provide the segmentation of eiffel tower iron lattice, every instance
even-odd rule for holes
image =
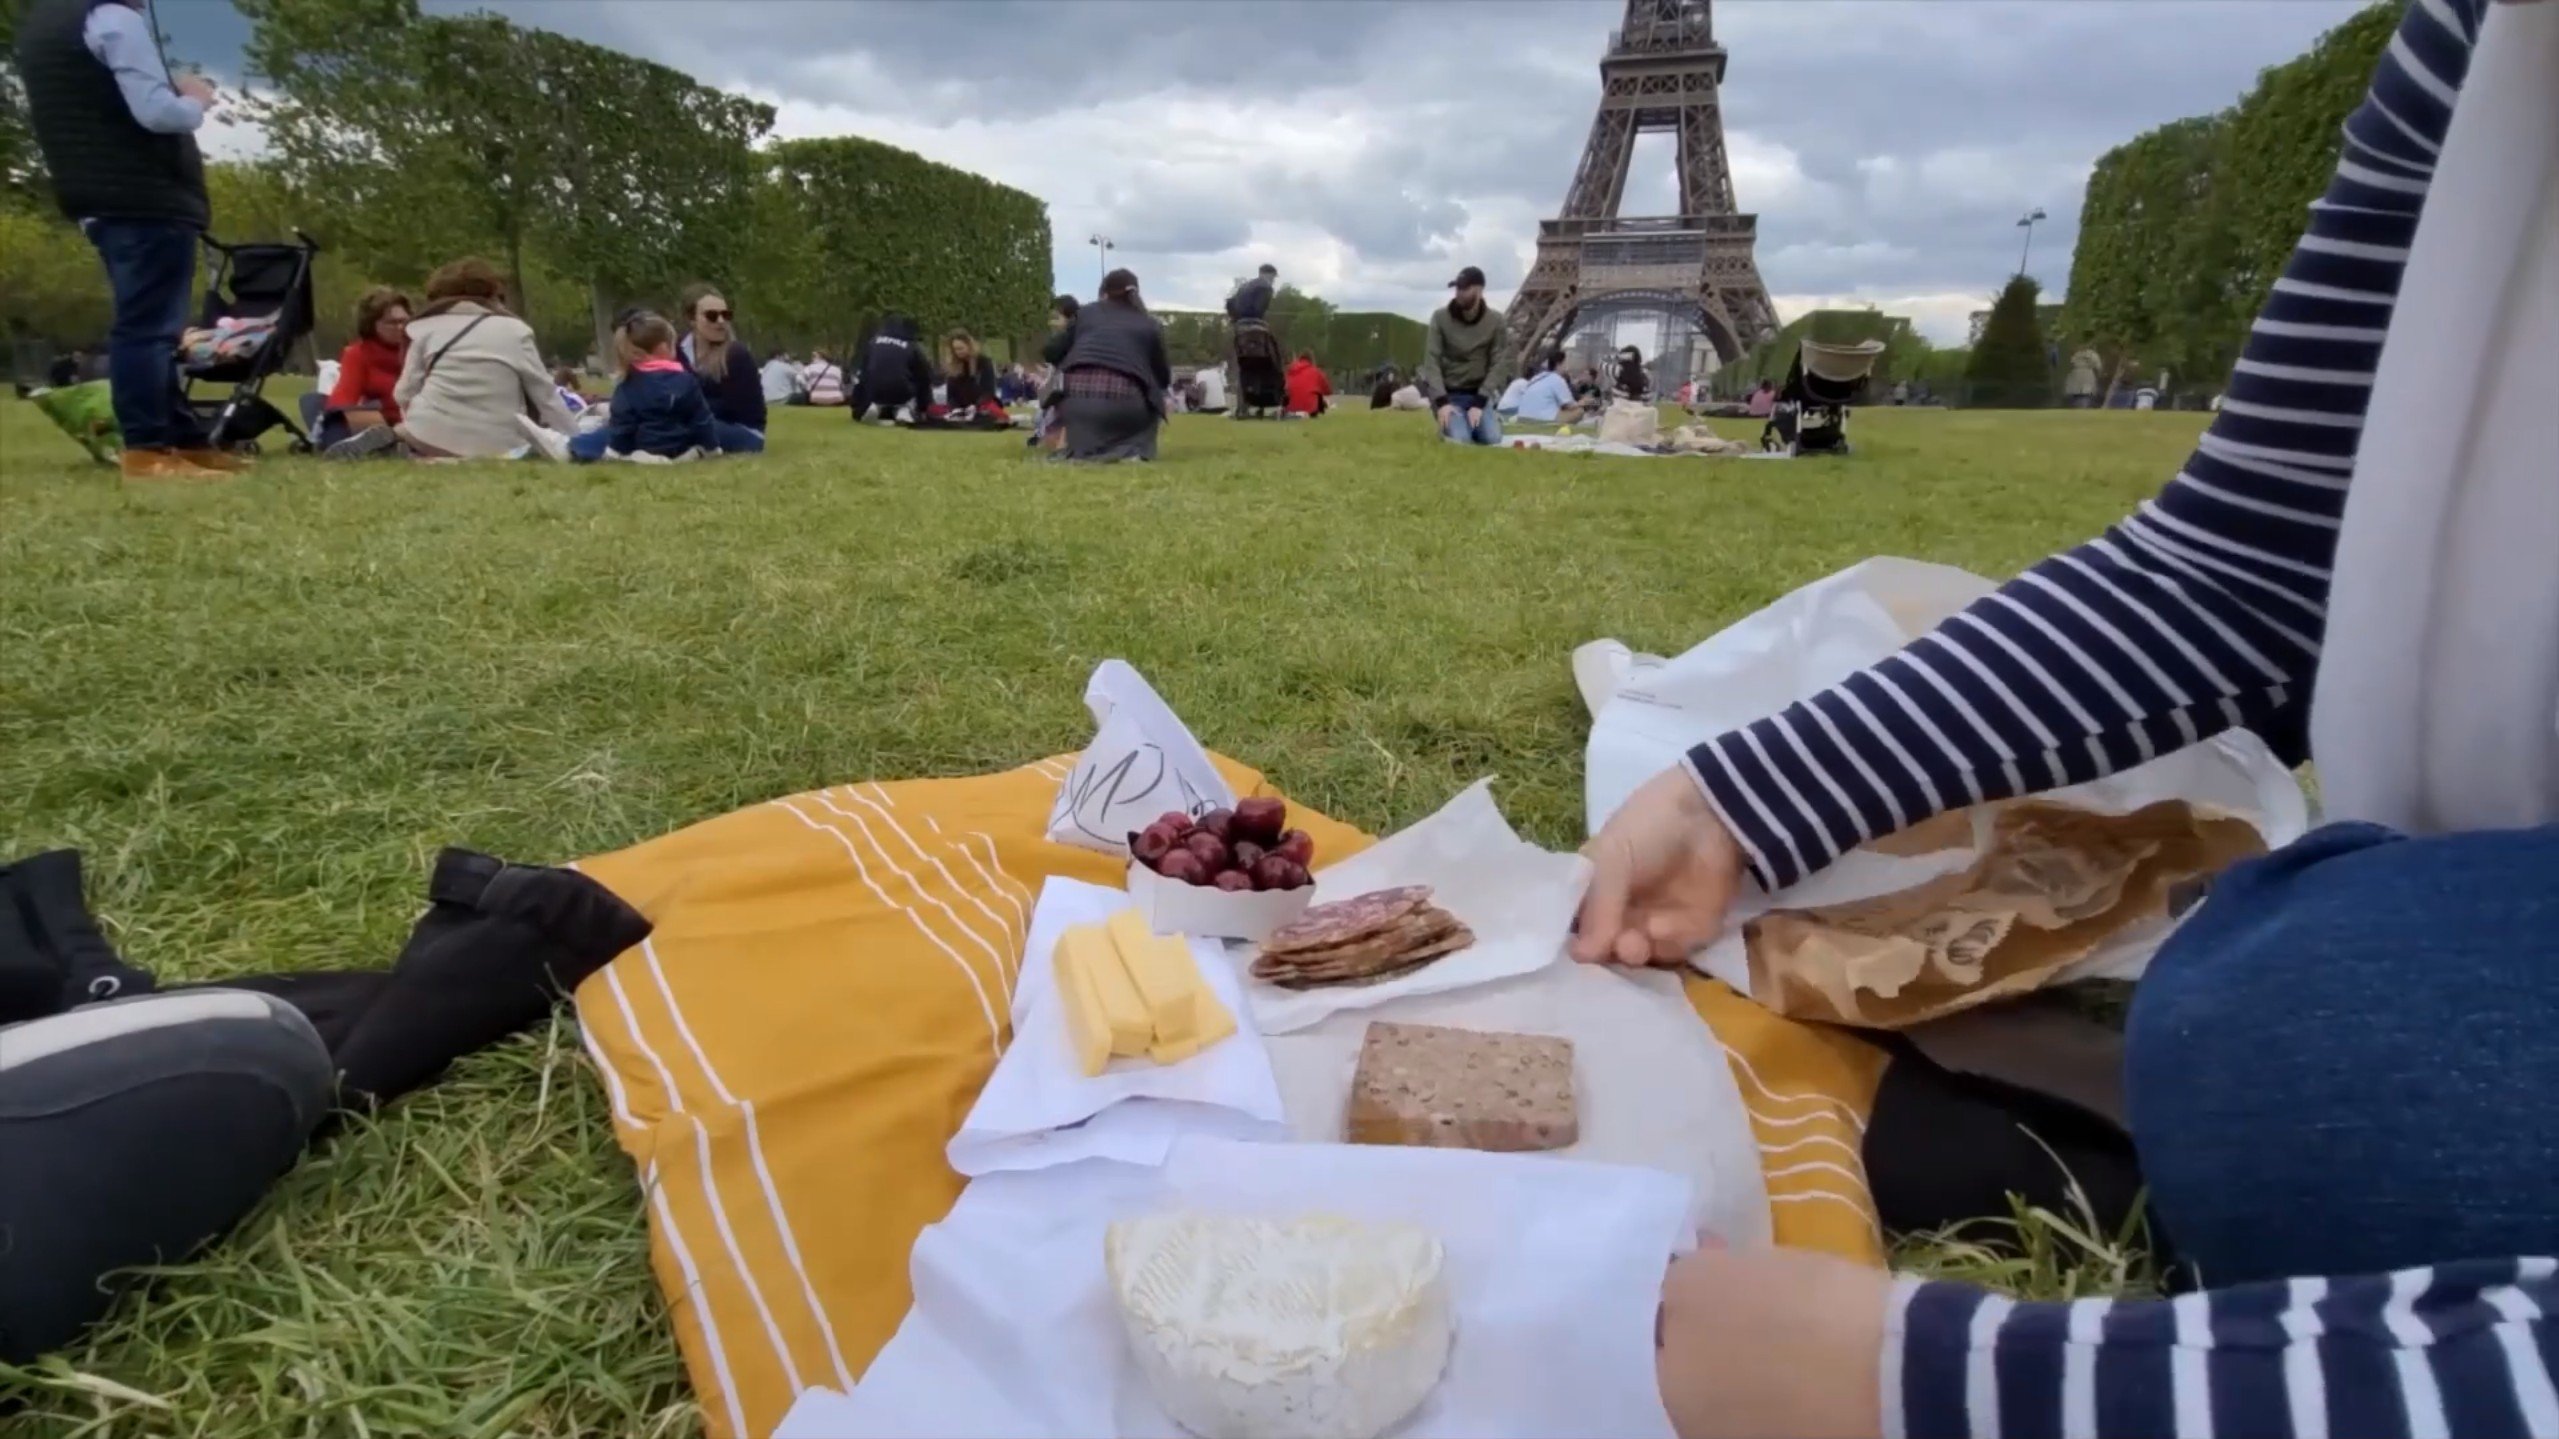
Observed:
[[[1625,0],[1624,18],[1600,64],[1603,93],[1559,218],[1542,222],[1536,260],[1507,312],[1505,341],[1524,364],[1568,335],[1577,321],[1592,322],[1613,314],[1646,313],[1673,317],[1702,329],[1722,362],[1730,363],[1777,329],[1776,316],[1754,260],[1755,215],[1736,212],[1719,97],[1728,54],[1711,36],[1711,0]],[[1631,218],[1619,214],[1637,134],[1665,130],[1676,134],[1679,211],[1674,217]]]

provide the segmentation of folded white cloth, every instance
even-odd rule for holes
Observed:
[[[945,1220],[920,1236],[911,1261],[915,1306],[850,1396],[814,1388],[801,1396],[774,1439],[849,1439],[1111,1435],[1171,1439],[1181,1433],[1157,1407],[1129,1352],[1104,1269],[1103,1233],[1113,1219],[1172,1208],[1287,1217],[1313,1212],[1423,1226],[1445,1246],[1455,1339],[1441,1383],[1401,1431],[1441,1439],[1670,1435],[1654,1369],[1653,1323],[1665,1264],[1689,1245],[1687,1185],[1655,1171],[1517,1155],[1393,1147],[1255,1144],[1184,1137],[1160,1170],[1098,1162],[974,1182]]]
[[[1115,1060],[1100,1076],[1085,1077],[1075,1059],[1054,977],[1053,952],[1060,937],[1074,924],[1101,921],[1130,904],[1126,892],[1061,878],[1046,880],[1031,917],[1013,1005],[1014,1038],[946,1152],[954,1171],[970,1176],[1105,1158],[1143,1165],[1161,1164],[1177,1132],[1284,1140],[1288,1129],[1270,1060],[1233,968],[1210,941],[1192,941],[1193,954],[1209,987],[1236,1017],[1238,1033],[1196,1056],[1168,1067],[1143,1060]]]

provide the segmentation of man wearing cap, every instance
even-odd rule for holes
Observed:
[[[1429,400],[1444,438],[1452,442],[1491,445],[1502,442],[1501,424],[1491,398],[1500,394],[1516,368],[1503,343],[1504,316],[1484,300],[1485,276],[1479,267],[1467,266],[1449,283],[1456,294],[1434,313],[1428,326],[1423,362],[1414,379]]]

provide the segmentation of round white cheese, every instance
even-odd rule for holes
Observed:
[[[1106,1235],[1106,1268],[1138,1365],[1167,1416],[1203,1439],[1373,1439],[1412,1413],[1436,1384],[1447,1362],[1453,1329],[1441,1245],[1430,1233],[1410,1225],[1361,1223],[1324,1215],[1285,1220],[1176,1212],[1114,1222]]]

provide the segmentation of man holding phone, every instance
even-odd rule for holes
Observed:
[[[213,83],[196,74],[173,80],[140,0],[30,0],[20,20],[16,54],[32,125],[62,212],[79,226],[101,256],[114,300],[108,370],[128,479],[208,479],[246,463],[207,448],[179,390],[174,355],[191,299],[199,243],[211,220],[203,164],[195,138],[216,95]]]

